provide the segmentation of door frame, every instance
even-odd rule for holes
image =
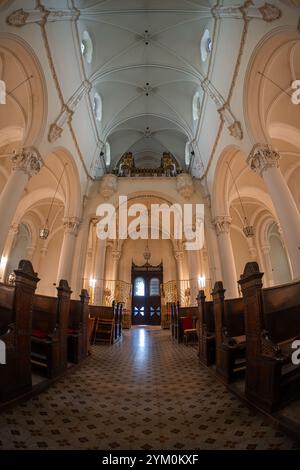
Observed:
[[[150,307],[150,298],[156,299],[156,304],[157,306],[158,296],[150,296],[149,288],[150,284],[150,280],[154,277],[159,278],[160,284],[160,288],[163,282],[163,265],[162,261],[159,265],[155,266],[150,265],[148,262],[140,267],[133,262],[132,263],[131,275],[132,289],[132,308],[131,313],[132,325],[139,325],[143,324],[148,325],[161,325],[162,306],[161,305],[161,289],[160,289],[159,300],[160,316],[159,323],[157,322],[152,323],[149,321],[150,317],[149,311]],[[145,282],[145,297],[136,297],[144,300],[145,310],[145,323],[136,323],[134,319],[134,309],[135,305],[134,298],[134,280],[139,277],[144,278]]]

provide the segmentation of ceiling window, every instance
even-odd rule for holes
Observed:
[[[189,140],[186,144],[185,149],[185,163],[188,167],[190,163],[190,144]]]
[[[105,147],[105,160],[106,166],[109,166],[111,162],[111,148],[109,142],[106,142]]]
[[[102,100],[100,95],[96,92],[93,99],[93,108],[96,119],[99,122],[101,122],[102,118]]]
[[[81,43],[81,53],[82,55],[85,59],[88,64],[90,64],[92,63],[93,55],[93,44],[90,36],[88,32],[86,31],[83,32]]]
[[[194,121],[198,120],[200,116],[200,110],[201,104],[200,95],[199,91],[197,91],[194,96],[193,101],[193,117]]]
[[[206,29],[203,34],[201,39],[200,46],[200,53],[202,62],[206,62],[207,59],[212,49],[212,41],[210,35],[210,33],[208,29]]]

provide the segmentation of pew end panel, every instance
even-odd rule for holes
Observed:
[[[5,344],[6,360],[6,364],[0,366],[0,383],[5,385],[0,387],[0,401],[5,402],[13,399],[31,390],[32,386],[30,354],[31,348],[30,336],[31,330],[33,301],[34,295],[39,279],[33,269],[31,262],[26,260],[21,260],[18,267],[15,271],[15,279],[14,286],[8,286],[0,283],[0,340]]]
[[[291,346],[294,339],[300,336],[300,281],[263,289],[262,281],[263,275],[260,271],[257,263],[247,263],[240,281],[245,304],[245,309],[247,348],[247,362],[245,395],[254,405],[272,413],[285,403],[300,395],[300,366],[292,364],[291,358],[293,350]]]

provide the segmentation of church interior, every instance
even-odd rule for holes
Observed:
[[[0,0],[0,450],[250,450],[298,450],[300,445],[300,0]],[[196,249],[187,250],[188,230],[176,237],[176,209],[202,206],[204,242]],[[99,225],[103,207],[115,217],[109,237],[99,237]],[[154,205],[163,207],[170,216],[170,223],[148,217]],[[134,224],[134,215],[146,209],[146,235],[142,230],[142,217]],[[195,217],[181,225],[193,232],[197,226]],[[125,205],[128,228],[120,230]]]

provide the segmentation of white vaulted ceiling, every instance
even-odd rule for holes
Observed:
[[[197,125],[193,118],[192,109],[193,97],[198,90],[201,99],[202,94],[200,83],[207,74],[209,61],[201,62],[200,46],[201,38],[206,29],[211,30],[213,26],[210,1],[206,0],[125,0],[76,1],[76,7],[82,10],[78,24],[80,38],[87,31],[93,43],[93,57],[91,63],[85,62],[86,73],[93,85],[92,95],[97,92],[102,97],[102,120],[97,124],[101,141],[110,143],[111,149],[112,164],[115,165],[125,151],[133,151],[137,165],[153,166],[159,164],[163,151],[171,151],[184,167],[184,151],[186,142],[194,139]]]

